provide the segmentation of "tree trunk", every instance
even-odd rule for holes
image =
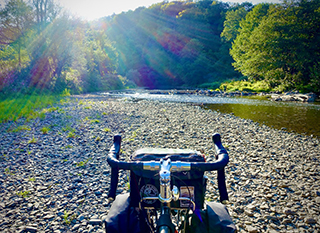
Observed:
[[[18,45],[18,72],[21,73],[21,42],[19,38]]]

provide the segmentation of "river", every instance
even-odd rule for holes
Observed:
[[[110,95],[118,97],[140,99],[145,99],[170,102],[177,102],[201,104],[203,108],[224,113],[232,114],[241,118],[250,119],[254,121],[274,128],[302,134],[313,135],[311,136],[320,137],[320,103],[281,102],[277,102],[255,98],[241,97],[213,97],[197,95],[163,94],[151,94],[147,91],[139,91],[133,92],[102,93],[104,95]]]

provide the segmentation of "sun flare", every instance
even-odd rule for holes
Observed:
[[[143,6],[147,7],[153,4],[162,1],[158,0],[138,0],[134,1],[128,0],[118,0],[116,1],[108,0],[59,0],[61,6],[62,6],[73,14],[80,17],[88,20],[92,20],[97,19],[101,17],[109,16],[113,14],[117,14],[131,10],[134,10],[139,7]]]

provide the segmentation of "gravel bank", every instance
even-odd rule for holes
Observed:
[[[107,199],[110,177],[110,169],[106,162],[106,156],[112,142],[112,136],[119,132],[123,135],[122,157],[130,156],[132,152],[141,147],[158,147],[187,148],[203,151],[209,160],[213,159],[214,153],[211,137],[212,133],[217,132],[221,134],[223,143],[229,152],[230,162],[227,168],[227,183],[230,200],[228,208],[240,232],[320,232],[320,193],[319,172],[320,148],[318,139],[277,130],[229,115],[202,109],[198,106],[187,104],[144,101],[135,101],[127,99],[110,99],[92,95],[74,97],[51,112],[47,113],[45,119],[13,124],[7,123],[0,125],[0,232],[103,232],[102,221],[111,206]],[[206,200],[219,200],[215,172],[208,173],[209,179]],[[121,173],[118,192],[126,192],[128,182],[126,173]],[[45,127],[50,129],[47,134],[43,133]]]

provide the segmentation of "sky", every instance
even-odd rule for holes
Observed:
[[[68,8],[70,12],[88,20],[92,20],[100,18],[106,16],[112,15],[113,13],[118,14],[124,11],[125,12],[130,10],[134,10],[139,7],[143,6],[148,7],[156,3],[162,2],[162,0],[58,0],[63,7]],[[261,2],[278,3],[281,1],[279,0],[248,0],[246,1],[251,2],[254,4],[261,3]],[[246,0],[221,0],[224,2],[245,2]]]
[[[134,10],[139,7],[143,6],[148,7],[156,3],[162,2],[162,0],[54,0],[57,2],[68,11],[72,14],[80,17],[86,20],[93,20],[98,19],[102,17],[112,15],[113,13],[118,14],[122,12],[126,12],[130,10]],[[236,2],[241,3],[247,1],[256,4],[263,2],[275,3],[279,3],[281,0],[222,0],[222,2]],[[0,0],[0,3],[3,7],[6,0]]]

